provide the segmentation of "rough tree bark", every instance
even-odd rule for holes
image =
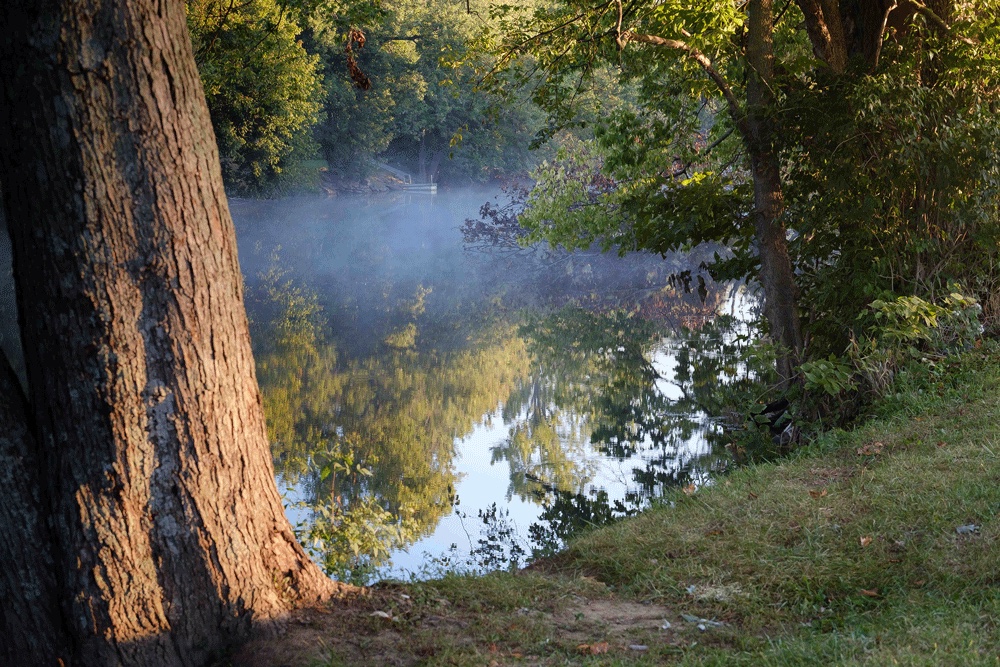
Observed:
[[[37,464],[37,451],[27,417],[27,407],[20,385],[6,356],[0,352],[0,486],[3,490],[3,500],[0,504],[0,583],[0,632],[4,633],[0,646],[0,665],[57,665],[59,659],[69,658],[58,602],[58,592],[52,553],[53,541],[46,521],[48,514],[42,502],[40,470]]]
[[[336,589],[296,543],[276,490],[243,305],[234,231],[222,186],[217,152],[180,0],[9,0],[0,6],[0,178],[12,244],[37,459],[24,461],[43,482],[39,507],[52,527],[54,571],[74,663],[88,665],[201,665],[293,605],[330,596]],[[34,565],[40,580],[52,572],[40,558]],[[0,642],[10,647],[9,631]]]

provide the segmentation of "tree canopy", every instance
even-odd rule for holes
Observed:
[[[217,0],[191,0],[187,3],[188,21],[219,144],[227,187],[236,194],[261,196],[314,186],[321,163],[337,182],[358,182],[376,171],[380,161],[411,171],[419,180],[484,181],[506,174],[525,173],[532,163],[529,145],[545,117],[524,93],[501,105],[477,87],[484,56],[472,50],[478,30],[492,25],[486,1],[463,3],[407,0],[389,5],[348,0],[299,0],[290,3],[262,0],[234,3]]]
[[[998,46],[997,6],[994,2],[868,3],[796,1],[775,9],[770,1],[696,3],[677,0],[666,2],[555,2],[528,10],[510,5],[497,7],[503,37],[493,42],[499,69],[495,85],[522,85],[546,74],[534,97],[557,118],[567,118],[566,107],[606,63],[639,89],[634,107],[613,112],[599,121],[594,141],[542,166],[522,220],[535,238],[570,247],[602,246],[663,252],[715,239],[730,249],[709,265],[716,277],[758,278],[770,303],[765,309],[773,340],[789,353],[779,369],[786,378],[803,355],[839,352],[870,319],[858,318],[878,295],[918,294],[934,300],[951,283],[960,283],[986,303],[988,320],[997,318],[995,290],[998,219],[996,190]],[[804,334],[794,334],[800,312],[805,320]]]

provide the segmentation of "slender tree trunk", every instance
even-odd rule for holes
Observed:
[[[448,152],[448,148],[442,148],[434,152],[428,171],[428,177],[427,182],[436,182],[438,181],[441,164]]]
[[[772,340],[779,346],[777,369],[782,384],[786,385],[794,379],[802,350],[803,342],[797,306],[798,292],[788,251],[785,226],[782,220],[784,204],[778,157],[774,145],[775,127],[772,115],[774,107],[773,41],[773,15],[772,0],[749,0],[747,59],[752,71],[748,74],[745,140],[750,158],[754,189],[754,228],[760,263],[760,280],[765,296],[764,310]]]
[[[0,9],[0,177],[14,253],[14,267],[42,487],[41,506],[50,511],[62,610],[77,662],[89,665],[201,665],[296,603],[328,597],[335,589],[295,542],[275,486],[244,310],[234,231],[222,186],[217,151],[179,0],[7,0]]]

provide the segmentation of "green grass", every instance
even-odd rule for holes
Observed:
[[[875,419],[851,431],[832,431],[783,461],[741,469],[690,495],[678,492],[642,515],[579,537],[562,553],[522,573],[471,577],[449,576],[431,582],[377,589],[368,603],[372,609],[395,605],[391,630],[399,641],[382,644],[378,658],[405,664],[449,665],[530,664],[557,665],[1000,665],[1000,549],[1000,356],[993,345],[932,372],[916,372],[900,380],[897,393],[878,404]],[[653,625],[629,627],[629,614],[640,617],[644,604],[672,625],[667,631]],[[328,664],[362,664],[371,657],[350,651]],[[725,624],[701,630],[684,616],[718,620]],[[385,639],[386,620],[359,629]],[[958,534],[956,527],[978,525],[976,533]],[[648,647],[640,652],[628,647],[636,642]]]

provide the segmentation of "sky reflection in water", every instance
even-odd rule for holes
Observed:
[[[359,579],[424,571],[432,560],[449,554],[470,566],[484,526],[477,513],[496,503],[505,523],[516,528],[515,538],[530,552],[532,536],[558,542],[571,525],[632,511],[674,484],[686,485],[725,465],[725,455],[713,451],[721,426],[706,414],[712,386],[724,368],[732,375],[742,372],[713,344],[713,335],[677,334],[681,324],[694,325],[733,304],[726,289],[712,284],[708,296],[664,286],[668,276],[700,261],[698,257],[604,256],[543,257],[536,253],[500,257],[463,251],[458,228],[491,194],[479,191],[424,198],[411,196],[233,202],[255,351],[280,484],[288,487],[289,517],[302,528],[318,560],[335,576]],[[498,566],[496,552],[479,550],[479,565]],[[547,507],[547,531],[529,532]]]

